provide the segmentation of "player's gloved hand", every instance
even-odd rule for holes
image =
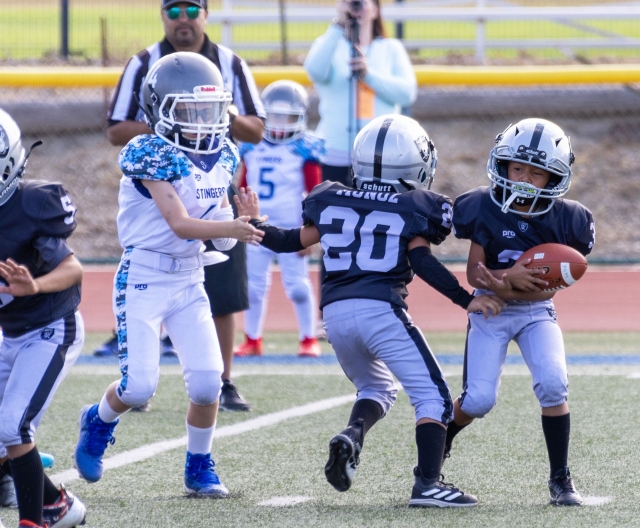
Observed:
[[[251,218],[256,218],[265,223],[269,216],[260,216],[260,212],[258,195],[254,192],[250,186],[245,187],[247,188],[240,188],[238,194],[233,197],[237,207],[239,216],[248,216]]]
[[[38,283],[34,280],[29,271],[25,266],[17,264],[13,259],[8,259],[4,262],[0,261],[0,275],[8,285],[6,286],[0,285],[0,293],[4,293],[16,297],[34,295],[39,292],[39,288]]]
[[[251,219],[248,215],[243,215],[228,223],[230,226],[229,238],[235,238],[240,241],[251,245],[258,246],[264,237],[264,231],[259,230],[247,222]]]
[[[468,313],[472,313],[481,311],[484,315],[485,319],[488,319],[490,315],[495,316],[499,314],[506,303],[496,295],[482,295],[474,297],[466,309]]]

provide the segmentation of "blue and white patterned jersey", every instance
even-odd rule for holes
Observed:
[[[483,247],[486,258],[486,266],[493,270],[510,268],[523,253],[534,246],[546,243],[557,243],[570,246],[585,256],[590,253],[595,243],[595,226],[593,216],[589,210],[576,201],[557,199],[549,211],[541,216],[527,217],[510,212],[505,213],[492,201],[489,187],[479,187],[461,195],[455,200],[453,216],[454,233],[457,238],[470,240]]]
[[[200,155],[183,152],[154,135],[140,135],[130,141],[120,153],[118,160],[123,173],[120,183],[117,223],[119,242],[123,248],[134,247],[180,257],[197,256],[204,244],[199,240],[182,240],[174,233],[164,218],[141,180],[167,181],[172,184],[191,218],[210,219],[220,207],[238,163],[238,149],[226,138],[220,152],[208,155]]]
[[[322,140],[306,133],[289,143],[275,144],[263,139],[258,145],[242,143],[240,147],[240,154],[247,170],[246,177],[247,183],[259,195],[261,214],[268,215],[270,224],[286,228],[295,228],[301,225],[302,207],[301,203],[306,194],[303,166],[308,162],[319,163],[319,159],[324,151],[324,144]]]
[[[408,256],[408,243],[417,236],[437,245],[444,241],[451,231],[452,200],[446,196],[422,189],[398,193],[359,191],[336,182],[327,181],[315,187],[304,202],[304,224],[316,226],[321,236],[321,244],[324,251],[323,259],[327,274],[322,283],[320,308],[335,301],[358,298],[379,300],[406,309],[405,298],[408,294],[406,286],[414,278]]]

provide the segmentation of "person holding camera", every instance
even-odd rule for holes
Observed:
[[[400,108],[412,104],[417,96],[416,78],[406,50],[399,40],[386,37],[379,0],[339,0],[337,4],[337,15],[325,33],[314,42],[304,63],[304,67],[318,94],[320,121],[315,133],[325,141],[326,152],[322,160],[322,180],[338,181],[351,186],[351,164],[350,153],[353,142],[359,130],[374,118],[386,114],[400,113]]]

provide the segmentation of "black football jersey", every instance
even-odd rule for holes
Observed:
[[[491,200],[489,187],[480,187],[459,196],[455,201],[453,211],[453,221],[455,237],[462,239],[468,239],[483,247],[486,258],[486,266],[493,270],[510,268],[525,251],[535,246],[545,243],[556,243],[570,246],[585,256],[591,252],[595,242],[595,226],[593,217],[590,211],[579,203],[569,200],[557,199],[550,210],[541,216],[525,217],[511,212],[505,213]]]
[[[419,235],[435,245],[441,243],[451,231],[452,202],[448,197],[426,190],[417,190],[399,193],[359,191],[335,182],[328,181],[316,186],[303,202],[303,224],[316,226],[320,233],[324,255],[323,259],[327,274],[322,284],[320,307],[339,300],[361,298],[381,300],[405,308],[406,287],[413,277],[408,258],[408,242]]]
[[[41,181],[21,181],[15,193],[0,209],[0,262],[10,258],[18,263],[27,267],[34,278],[47,274],[57,267],[63,259],[73,253],[64,241],[76,228],[75,208],[69,195],[60,184]],[[6,294],[0,294],[0,326],[5,335],[13,337],[46,325],[75,311],[80,301],[80,285],[75,285],[63,291],[15,298]]]

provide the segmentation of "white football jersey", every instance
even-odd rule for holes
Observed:
[[[240,153],[247,170],[246,177],[247,183],[259,196],[261,214],[268,214],[270,224],[285,228],[295,228],[302,225],[302,201],[306,195],[303,167],[307,161],[319,163],[319,157],[324,149],[322,140],[308,134],[304,134],[290,143],[274,144],[263,139],[258,145],[241,144]]]
[[[172,184],[191,218],[209,219],[219,210],[239,160],[237,149],[227,138],[220,152],[208,155],[199,155],[183,152],[154,135],[141,135],[131,140],[120,153],[118,160],[123,172],[119,190],[117,223],[119,242],[123,248],[133,247],[162,253],[178,257],[196,256],[204,246],[201,240],[182,240],[174,233],[163,217],[147,189],[140,180],[167,181]]]

